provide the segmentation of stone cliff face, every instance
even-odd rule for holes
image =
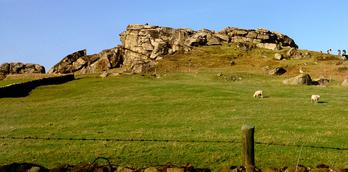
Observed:
[[[38,64],[33,64],[27,63],[29,64],[17,63],[2,63],[4,64],[0,64],[0,79],[4,79],[8,74],[17,74],[34,73],[45,73],[45,68],[42,66]]]
[[[176,29],[165,27],[142,25],[129,25],[126,30],[120,34],[122,45],[124,48],[124,62],[123,64],[125,68],[137,73],[145,71],[147,67],[155,65],[156,61],[163,58],[164,55],[180,52],[185,52],[190,51],[193,47],[198,46],[220,45],[224,43],[243,42],[251,42],[256,44],[256,46],[273,50],[280,49],[284,47],[290,47],[299,48],[292,39],[285,35],[264,29],[250,30],[228,27],[219,32],[212,31],[205,29],[197,31],[194,31],[190,29]]]
[[[102,52],[101,53],[89,56],[84,53],[71,54],[66,57],[51,69],[49,73],[67,73],[72,72],[91,73],[98,72],[109,69],[122,66],[126,70],[138,73],[144,72],[156,64],[158,60],[162,59],[165,55],[180,52],[188,52],[194,47],[199,46],[220,45],[224,43],[243,42],[248,42],[255,43],[257,47],[275,50],[287,47],[298,48],[293,39],[290,38],[286,35],[264,29],[249,30],[229,27],[217,32],[205,29],[197,31],[189,29],[175,29],[167,27],[144,25],[129,25],[126,30],[120,34],[122,45]]]

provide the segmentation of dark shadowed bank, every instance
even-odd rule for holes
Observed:
[[[45,78],[29,81],[20,83],[12,84],[2,87],[0,87],[0,98],[5,97],[23,97],[28,95],[31,90],[39,86],[45,85],[60,84],[70,81],[74,80],[75,79],[73,74],[65,74],[67,75],[63,75]]]

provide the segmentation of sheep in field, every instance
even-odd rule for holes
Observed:
[[[311,98],[311,102],[318,103],[319,99],[320,99],[320,95],[312,95]]]
[[[263,98],[263,91],[262,90],[259,90],[255,91],[255,92],[253,96],[255,98]]]

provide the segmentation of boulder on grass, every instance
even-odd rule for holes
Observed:
[[[345,78],[341,84],[341,86],[348,87],[348,78],[346,78],[346,80]]]
[[[287,72],[283,67],[277,67],[269,71],[269,75],[281,75]]]
[[[301,74],[292,78],[291,78],[284,80],[283,81],[284,84],[289,85],[313,85],[313,82],[309,74],[308,74],[302,73],[304,74]]]
[[[275,53],[274,55],[274,59],[278,60],[282,60],[283,59],[283,55],[279,53]]]

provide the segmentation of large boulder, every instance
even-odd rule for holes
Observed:
[[[291,78],[284,80],[283,81],[284,84],[291,85],[312,85],[313,83],[313,82],[309,74],[302,73],[304,74],[301,74],[292,78]]]
[[[77,51],[73,53],[68,55],[65,57],[58,63],[51,68],[48,72],[49,73],[58,73],[62,74],[67,73],[72,73],[80,69],[82,65],[80,64],[76,64],[76,61],[80,58],[87,55],[87,53],[86,49],[78,51]],[[75,65],[74,63],[75,61]]]
[[[191,50],[193,46],[199,46],[207,44],[207,39],[210,33],[203,31],[199,34],[191,29],[176,29],[165,27],[154,26],[144,25],[129,25],[126,30],[120,34],[121,41],[125,50],[124,53],[124,61],[123,65],[125,68],[134,72],[144,72],[141,70],[149,68],[147,67],[143,68],[138,66],[141,64],[151,64],[156,64],[156,61],[162,59],[164,55],[171,54],[177,52],[186,52]],[[152,63],[147,62],[152,60]]]
[[[37,73],[45,73],[45,69],[44,66],[38,64],[34,64],[28,63],[27,64],[21,63],[2,63],[4,64],[0,64],[0,80],[5,78],[7,74],[20,74]]]
[[[10,73],[10,64],[8,63],[4,63],[0,65],[0,80],[4,79],[6,76],[6,75]]]
[[[86,50],[84,50],[78,51],[68,55],[64,58],[52,68],[50,69],[48,73],[56,73],[60,74],[69,73],[79,73],[83,74],[90,73],[96,73],[104,71],[121,66],[123,62],[123,51],[122,47],[117,47],[113,48],[104,50],[98,54],[88,55],[87,54]]]
[[[277,67],[269,71],[269,75],[281,75],[287,72],[283,67]]]
[[[275,53],[274,55],[274,59],[279,60],[283,60],[283,55],[279,53]]]
[[[345,78],[341,84],[341,86],[348,87],[348,79],[346,77],[346,80]]]
[[[297,50],[295,48],[291,48],[287,51],[286,55],[290,58],[294,56],[296,54]]]
[[[188,37],[187,42],[186,44],[190,46],[196,46],[213,45],[221,45],[223,41],[224,42],[227,42],[229,39],[221,35],[215,35],[215,33],[216,32],[212,31],[205,29],[204,29],[198,31],[189,38]]]

